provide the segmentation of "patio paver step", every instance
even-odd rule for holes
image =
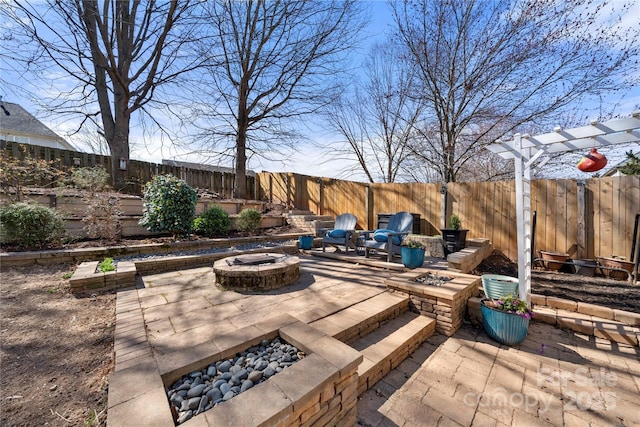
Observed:
[[[362,394],[374,385],[388,373],[395,368],[426,340],[435,333],[436,320],[429,317],[410,312],[405,312],[399,317],[395,318],[368,335],[357,340],[350,345],[355,349],[361,352],[363,356],[363,361],[358,368],[359,381],[358,386],[358,395]]]
[[[399,316],[408,310],[409,298],[396,295],[386,292],[384,292],[373,297],[351,306],[344,309],[331,315],[310,323],[311,326],[343,342],[348,343],[365,336],[390,320]]]

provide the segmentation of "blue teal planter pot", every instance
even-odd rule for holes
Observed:
[[[299,245],[300,249],[308,250],[312,248],[314,238],[311,236],[300,236],[298,240],[299,240]]]
[[[496,299],[512,294],[513,295],[518,295],[519,281],[517,278],[502,275],[486,274],[481,276],[484,292],[487,298]]]
[[[486,306],[481,301],[482,320],[484,329],[492,339],[503,344],[511,346],[519,344],[525,340],[527,334],[530,319],[521,316],[517,314],[509,313],[500,310],[496,310]]]
[[[401,256],[403,265],[409,269],[413,269],[418,268],[422,266],[424,262],[425,253],[425,249],[421,248],[410,248],[402,245],[401,250]]]

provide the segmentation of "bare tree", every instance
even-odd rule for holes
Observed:
[[[236,197],[246,197],[246,167],[248,154],[261,155],[276,152],[284,141],[294,139],[301,126],[302,116],[313,113],[334,99],[339,85],[339,77],[347,56],[363,23],[360,5],[355,0],[328,0],[324,1],[306,0],[249,0],[245,1],[219,0],[207,3],[211,34],[201,55],[209,60],[210,72],[205,81],[212,85],[196,103],[200,128],[207,131],[202,135],[215,144],[232,143],[236,174]]]
[[[579,0],[555,1],[503,0],[485,1],[463,0],[408,0],[394,4],[394,19],[397,26],[397,37],[405,47],[407,58],[416,65],[427,110],[420,128],[422,137],[413,152],[438,171],[443,182],[457,181],[461,171],[485,145],[525,124],[553,122],[554,118],[570,109],[579,109],[582,102],[603,93],[625,89],[638,83],[637,63],[640,47],[638,26],[625,27],[619,24],[630,6],[621,2],[595,3]]]
[[[359,164],[370,182],[374,182],[378,176],[384,182],[394,182],[410,154],[410,142],[414,135],[414,127],[418,122],[423,106],[421,99],[413,95],[414,85],[414,68],[395,55],[395,47],[390,44],[382,45],[378,44],[371,49],[371,53],[364,65],[366,82],[362,90],[357,88],[351,95],[345,95],[342,100],[329,108],[328,117],[333,126],[346,140],[347,150],[355,154]]]
[[[119,166],[121,160],[128,161],[130,152],[129,139],[132,114],[144,111],[160,98],[160,88],[174,81],[180,74],[197,66],[200,58],[189,51],[187,44],[197,29],[193,22],[185,22],[194,4],[188,0],[155,1],[123,0],[89,0],[49,1],[45,3],[18,1],[2,3],[2,14],[10,18],[13,24],[10,36],[3,35],[3,39],[13,43],[12,60],[17,61],[32,78],[43,75],[40,97],[44,91],[53,70],[59,71],[63,79],[70,77],[74,84],[65,92],[59,91],[47,100],[49,110],[82,118],[82,123],[93,121],[107,142],[112,159],[111,174],[116,188],[123,188],[123,174]],[[148,117],[157,124],[162,125],[152,116]]]

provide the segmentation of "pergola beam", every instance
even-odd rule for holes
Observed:
[[[499,155],[504,158],[514,160],[515,172],[517,228],[519,294],[521,299],[526,300],[529,307],[531,296],[531,240],[531,217],[530,172],[532,164],[544,154],[550,154],[640,141],[640,111],[634,111],[631,117],[607,121],[602,123],[592,122],[590,125],[571,129],[564,129],[556,128],[554,132],[533,136],[516,134],[513,140],[506,142],[498,140],[494,144],[487,146],[488,150]]]

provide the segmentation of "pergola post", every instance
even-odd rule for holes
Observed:
[[[514,136],[514,148],[517,153],[514,158],[515,174],[516,196],[517,235],[518,261],[519,293],[520,299],[526,300],[528,306],[531,307],[531,210],[530,187],[530,169],[529,154],[531,150],[522,148],[522,141],[520,133]]]

